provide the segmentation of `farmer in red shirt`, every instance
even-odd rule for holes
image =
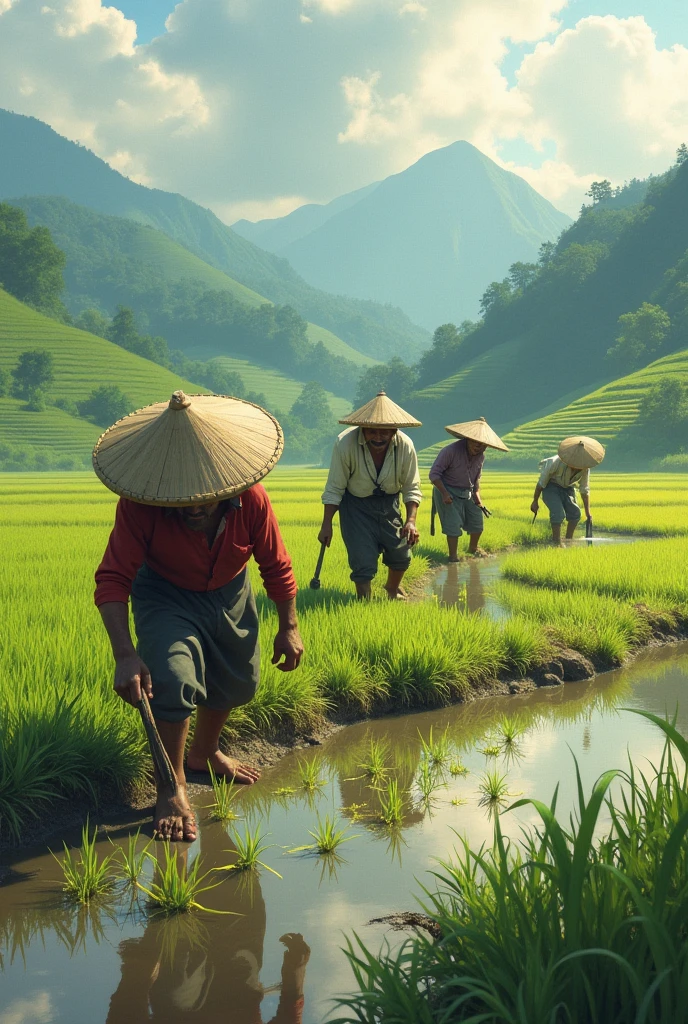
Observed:
[[[279,621],[272,661],[282,672],[297,669],[303,650],[295,610],[296,587],[292,567],[266,492],[258,482],[276,464],[283,447],[282,431],[276,420],[259,407],[236,399],[213,396],[188,396],[176,391],[169,402],[149,406],[119,421],[101,437],[94,452],[94,468],[103,483],[120,495],[114,527],[96,577],[95,599],[110,639],[115,660],[115,691],[134,706],[144,692],[149,698],[156,724],[180,785],[177,795],[172,797],[159,785],[153,826],[158,839],[193,841],[197,826],[185,793],[184,756],[190,716],[196,710],[194,736],[185,762],[191,771],[206,771],[208,760],[217,774],[249,785],[259,777],[257,771],[220,751],[219,737],[231,709],[250,702],[256,691],[259,676],[258,615],[246,567],[251,554],[256,558],[267,594],[276,605]],[[138,644],[135,649],[129,629],[128,602],[130,595]]]

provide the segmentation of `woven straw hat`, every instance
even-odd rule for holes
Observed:
[[[175,391],[169,401],[150,405],[119,420],[100,437],[93,451],[94,470],[103,483],[117,494],[146,505],[177,507],[208,503],[233,497],[264,477],[278,461],[283,449],[283,432],[275,418],[255,404],[227,396],[197,395],[189,397],[182,391]]]
[[[605,456],[605,447],[594,439],[586,436],[572,436],[563,440],[558,449],[558,456],[565,464],[574,469],[584,469],[593,467],[601,463]]]
[[[445,429],[448,433],[456,437],[470,439],[495,449],[503,451],[508,451],[509,449],[495,432],[490,428],[483,416],[475,420],[446,426]]]
[[[339,423],[367,427],[394,428],[422,426],[422,424],[389,399],[384,391],[379,391],[376,397],[344,418],[339,420]]]

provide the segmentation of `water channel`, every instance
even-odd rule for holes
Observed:
[[[259,824],[274,845],[262,857],[283,879],[262,869],[257,876],[225,874],[221,885],[200,897],[209,908],[242,914],[230,917],[199,912],[166,920],[150,914],[145,905],[124,891],[111,906],[74,910],[60,900],[59,867],[43,847],[6,856],[0,894],[0,1024],[138,1024],[142,1021],[250,1024],[317,1024],[333,1014],[333,996],[352,989],[352,978],[341,947],[354,930],[372,947],[401,941],[386,925],[367,922],[396,911],[417,909],[414,897],[438,858],[450,856],[457,832],[468,836],[473,847],[492,838],[492,822],[479,802],[478,784],[487,767],[506,772],[510,796],[528,795],[549,801],[555,784],[560,783],[559,808],[566,814],[576,798],[572,754],[578,758],[586,792],[604,769],[626,766],[629,750],[638,765],[659,759],[663,737],[650,722],[622,708],[646,709],[661,715],[679,708],[678,727],[688,732],[688,642],[645,651],[628,667],[591,680],[509,697],[495,697],[465,705],[362,723],[333,734],[323,745],[291,753],[241,796],[236,807],[250,825]],[[374,822],[379,797],[362,776],[360,765],[372,737],[385,741],[402,790],[407,793],[407,812],[401,829],[392,833]],[[435,737],[446,732],[469,774],[445,777],[429,802],[424,804],[414,780],[421,753],[421,735],[427,739],[432,728]],[[450,601],[454,591],[471,611],[481,607],[499,616],[500,608],[490,606],[489,588],[498,568],[492,560],[483,566],[447,566],[435,581],[438,600]],[[287,851],[307,843],[318,816],[333,812],[351,824],[352,841],[341,846],[337,859]],[[202,856],[206,868],[230,864],[232,844],[225,827],[210,821],[202,799],[197,801],[201,830],[187,857]],[[510,763],[483,753],[500,718],[506,714],[520,717],[528,726]],[[298,760],[317,759],[325,784],[313,795],[300,789]],[[526,807],[502,817],[504,831],[516,837],[522,824],[536,819]],[[122,845],[138,823],[135,816],[114,825],[109,839]],[[77,831],[64,838],[78,845]],[[103,835],[102,853],[112,849]]]

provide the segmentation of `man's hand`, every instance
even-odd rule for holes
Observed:
[[[447,490],[442,495],[442,499],[443,503],[447,505],[453,503],[453,497]]]
[[[410,548],[416,545],[421,537],[414,521],[411,520],[406,522],[401,531],[401,536],[406,538],[407,543]]]
[[[141,700],[142,690],[150,700],[153,696],[152,682],[148,667],[135,652],[117,659],[116,663],[114,685],[115,692],[126,702],[134,706]]]
[[[331,522],[329,523],[323,523],[317,538],[319,543],[322,544],[329,548],[333,535],[333,527]]]
[[[476,506],[480,507],[482,506],[482,502],[480,494],[477,490],[473,494],[473,501],[476,505]]]
[[[298,667],[304,650],[298,627],[293,626],[278,630],[275,638],[272,662],[280,671],[291,671]],[[284,661],[279,661],[284,656]]]
[[[530,511],[534,513],[535,514],[537,514],[539,510],[539,504],[538,500],[533,500],[530,507]]]

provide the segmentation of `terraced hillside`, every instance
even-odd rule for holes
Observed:
[[[642,369],[616,380],[546,416],[525,423],[505,435],[504,440],[513,450],[530,450],[545,453],[555,449],[562,437],[579,433],[593,436],[606,444],[624,428],[630,426],[636,419],[641,401],[652,387],[667,377],[679,377],[684,383],[688,378],[688,349],[655,361]]]

